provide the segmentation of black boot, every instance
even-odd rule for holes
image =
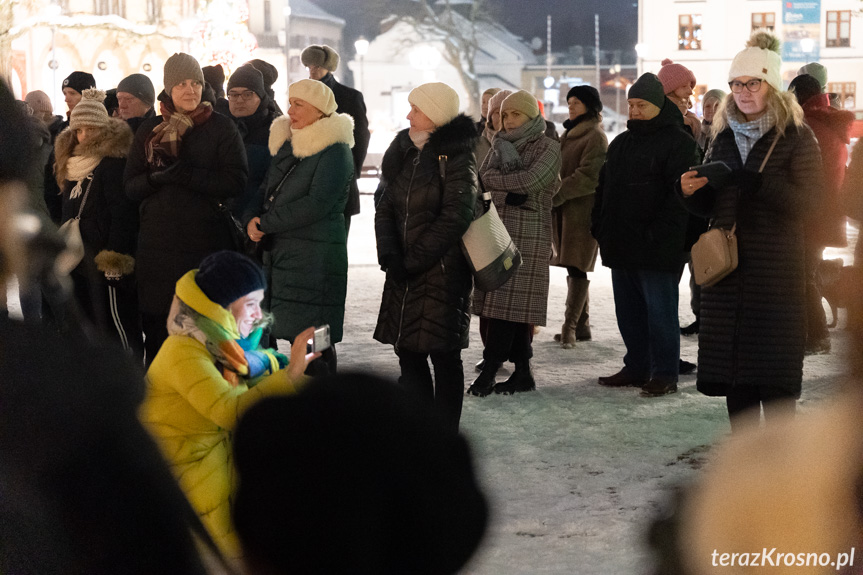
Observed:
[[[514,372],[508,379],[494,386],[494,393],[508,395],[520,392],[532,391],[536,389],[535,381],[531,372],[530,363],[528,362],[520,362],[516,363]]]
[[[692,323],[687,326],[680,328],[681,335],[687,336],[694,335],[698,334],[700,329],[700,318],[697,314],[695,319]]]
[[[492,393],[496,383],[495,378],[497,372],[501,365],[501,362],[494,362],[486,359],[480,374],[473,382],[468,389],[467,394],[475,396],[484,397]]]

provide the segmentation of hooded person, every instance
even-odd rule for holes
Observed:
[[[401,372],[399,383],[440,412],[451,430],[458,429],[463,404],[464,380],[461,350],[468,347],[472,277],[469,265],[462,252],[459,240],[473,221],[477,190],[475,147],[478,135],[472,119],[459,112],[460,105],[457,93],[447,84],[434,82],[420,85],[412,90],[408,97],[411,109],[407,117],[411,127],[398,133],[384,155],[381,180],[376,196],[375,230],[378,260],[386,275],[374,339],[392,346],[398,358]],[[429,368],[429,358],[434,367],[434,381]]]
[[[807,74],[800,74],[789,84],[789,91],[793,91],[804,112],[805,122],[812,130],[820,146],[824,179],[821,197],[809,216],[806,228],[807,326],[806,353],[824,353],[830,351],[831,346],[825,311],[821,303],[822,297],[818,273],[825,247],[843,247],[847,245],[845,216],[842,210],[840,192],[845,178],[851,127],[854,121],[854,115],[851,111],[834,109],[830,104],[828,95],[823,93],[818,80]]]
[[[332,92],[326,84],[305,78],[290,85],[288,115],[277,118],[271,125],[268,145],[272,158],[259,195],[250,203],[242,219],[249,238],[262,248],[264,265],[271,288],[264,306],[276,319],[272,332],[273,337],[293,341],[305,327],[329,325],[332,345],[310,369],[316,375],[337,372],[336,343],[342,342],[348,267],[344,212],[353,176],[351,149],[353,145],[352,118],[346,114],[339,114]]]
[[[354,166],[354,176],[344,214],[347,232],[349,232],[351,216],[360,213],[359,189],[356,181],[361,175],[370,140],[370,133],[366,107],[362,93],[337,81],[333,75],[339,66],[340,56],[334,49],[326,45],[312,45],[305,48],[301,55],[301,61],[309,70],[309,78],[326,84],[332,91],[337,105],[336,111],[340,114],[349,114],[353,119],[353,136],[354,144],[352,151]]]
[[[811,129],[804,123],[804,114],[793,93],[783,90],[778,38],[768,32],[757,31],[733,60],[727,76],[732,94],[715,118],[714,139],[705,162],[722,161],[733,170],[723,182],[697,177],[697,172],[684,170],[679,183],[687,209],[701,216],[711,218],[715,227],[735,229],[738,240],[738,268],[714,285],[702,288],[697,389],[709,396],[725,396],[733,432],[763,412],[768,424],[780,414],[794,409],[801,390],[806,332],[805,303],[805,226],[807,218],[822,196],[824,178],[820,150]]]
[[[138,205],[141,214],[136,263],[139,291],[139,304],[146,341],[146,355],[148,364],[155,356],[161,343],[167,338],[166,324],[176,281],[190,269],[195,269],[206,255],[225,249],[238,249],[236,227],[223,203],[243,192],[248,175],[246,152],[234,122],[224,115],[214,114],[211,104],[202,100],[204,84],[203,73],[197,61],[188,54],[176,53],[166,61],[163,74],[164,89],[158,96],[160,115],[146,120],[137,131],[124,174],[126,193]]]
[[[656,75],[646,72],[635,81],[628,94],[629,118],[626,131],[617,136],[609,146],[606,161],[601,171],[592,216],[592,235],[598,240],[602,264],[611,269],[617,321],[626,349],[623,368],[616,374],[599,378],[598,384],[608,387],[640,387],[642,397],[654,397],[676,392],[680,357],[680,338],[678,318],[678,286],[681,269],[686,260],[685,239],[688,216],[674,188],[679,172],[699,163],[700,155],[696,142],[686,128],[680,110],[665,94],[665,87]]]
[[[701,123],[691,108],[691,98],[697,82],[694,73],[683,65],[675,63],[669,59],[664,59],[657,75],[662,84],[666,95],[680,110],[684,118],[684,122],[697,142],[701,138]]]
[[[501,104],[501,130],[494,135],[491,149],[480,167],[479,173],[485,191],[491,193],[494,205],[522,258],[522,263],[510,279],[498,289],[486,292],[474,290],[473,313],[488,320],[482,370],[468,390],[469,394],[482,397],[491,393],[510,394],[534,390],[536,386],[530,364],[533,349],[531,343],[534,326],[545,326],[549,277],[549,259],[551,255],[551,220],[552,198],[559,188],[561,163],[560,144],[545,135],[546,123],[540,112],[536,98],[526,91],[520,90],[507,96]],[[507,380],[497,383],[495,377],[503,362],[509,360],[514,363],[515,369]]]
[[[313,328],[305,329],[291,348],[290,361],[275,350],[263,348],[260,343],[268,320],[260,311],[267,279],[259,265],[242,254],[221,250],[201,261],[200,267],[184,274],[177,283],[169,320],[169,335],[147,372],[146,396],[138,416],[158,444],[189,501],[224,554],[234,559],[241,555],[230,517],[230,499],[234,482],[231,460],[231,436],[241,414],[263,396],[293,394],[304,381],[303,372],[313,354],[306,355],[306,342],[313,334]]]
[[[76,300],[82,312],[102,333],[139,357],[143,358],[143,340],[138,315],[135,276],[135,259],[138,218],[136,206],[125,195],[122,177],[133,136],[127,124],[119,118],[110,118],[102,103],[106,94],[102,90],[86,90],[70,116],[70,126],[57,137],[55,144],[55,168],[56,180],[61,192],[62,209],[61,224],[77,218],[85,256],[71,274]]]
[[[236,123],[245,147],[249,169],[249,176],[244,192],[231,203],[231,210],[236,219],[241,219],[258,192],[270,165],[270,156],[268,145],[271,124],[277,116],[271,104],[262,73],[250,64],[246,64],[236,69],[229,79],[227,86],[227,95],[229,107],[229,115]]]
[[[370,375],[341,375],[314,381],[294,396],[266,399],[250,409],[240,421],[233,446],[240,480],[232,514],[245,551],[249,572],[278,574],[303,573],[374,573],[380,575],[415,574],[444,575],[459,572],[477,548],[488,523],[489,508],[476,477],[466,440],[441,424],[426,407],[389,382]]]
[[[590,217],[600,170],[605,160],[608,144],[602,125],[602,105],[598,91],[587,84],[571,87],[567,95],[569,119],[563,123],[565,131],[561,141],[561,187],[553,199],[552,224],[552,256],[549,264],[566,268],[568,272],[567,282],[568,286],[564,322],[559,333],[554,338],[565,349],[573,349],[577,341],[589,340],[592,336],[589,321],[589,281],[586,274],[593,271],[598,250],[597,242],[590,233]]]

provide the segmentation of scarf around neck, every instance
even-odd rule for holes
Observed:
[[[488,163],[490,168],[501,168],[505,172],[512,172],[523,168],[519,150],[528,141],[534,138],[539,134],[544,134],[545,128],[545,121],[542,115],[538,115],[534,118],[529,120],[521,126],[510,132],[502,130],[496,133],[492,142],[492,156]]]
[[[104,156],[84,155],[79,156],[77,155],[69,158],[66,163],[66,176],[67,180],[76,182],[70,192],[70,199],[76,199],[82,194],[82,183],[86,180],[92,179],[94,170],[100,163]]]
[[[195,110],[190,113],[178,112],[171,101],[160,101],[160,111],[163,121],[153,129],[146,139],[145,146],[148,164],[155,168],[164,168],[172,164],[179,155],[180,147],[183,137],[188,130],[194,126],[204,124],[210,117],[213,111],[211,103],[202,101]]]
[[[756,143],[768,132],[776,125],[776,117],[772,112],[768,111],[759,118],[748,122],[740,120],[737,114],[729,114],[727,119],[728,124],[732,131],[743,163],[745,164],[749,154]]]

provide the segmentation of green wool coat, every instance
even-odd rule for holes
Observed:
[[[266,291],[265,307],[274,317],[273,333],[277,338],[290,340],[307,327],[329,324],[332,344],[342,340],[347,281],[347,254],[344,212],[354,171],[351,149],[353,145],[352,118],[345,114],[334,114],[321,119],[301,130],[292,131],[290,117],[283,116],[275,120],[271,128],[269,146],[274,156],[263,184],[258,206],[283,183],[271,207],[265,213],[261,208],[244,219],[260,214],[260,226],[270,246],[263,258],[269,286]]]

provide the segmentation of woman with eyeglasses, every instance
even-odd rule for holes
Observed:
[[[736,223],[739,263],[737,269],[714,286],[702,288],[697,387],[705,395],[725,397],[733,431],[738,431],[744,423],[758,423],[762,407],[766,420],[773,420],[780,412],[794,411],[801,389],[805,336],[804,218],[819,197],[823,180],[819,147],[811,130],[805,124],[802,110],[792,93],[783,92],[778,41],[770,32],[756,32],[733,61],[729,75],[730,92],[714,117],[713,142],[704,162],[725,162],[733,171],[724,181],[712,181],[689,170],[681,176],[680,185],[688,210],[712,219],[712,226],[730,230]]]
[[[234,237],[223,213],[222,203],[242,193],[247,181],[248,167],[243,142],[232,120],[213,111],[212,104],[202,100],[204,79],[200,64],[189,54],[176,53],[166,61],[164,69],[164,91],[158,95],[160,115],[144,122],[138,130],[129,155],[124,175],[126,194],[139,204],[140,222],[136,260],[141,318],[145,341],[146,363],[150,363],[168,335],[167,321],[176,282],[188,271],[196,268],[207,254],[236,247]]]

